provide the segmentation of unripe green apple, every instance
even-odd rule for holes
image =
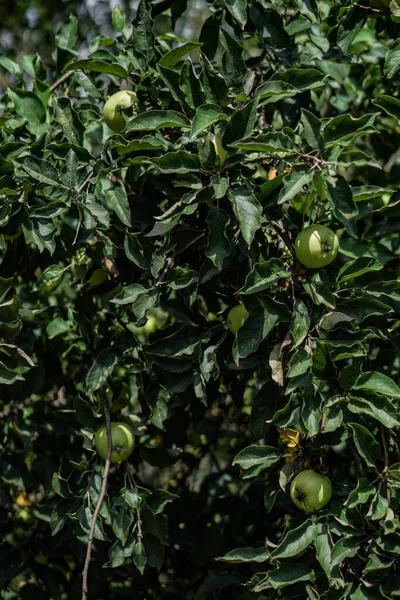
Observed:
[[[320,474],[310,469],[299,472],[291,483],[290,494],[292,500],[298,507],[306,512],[311,513],[319,510],[325,506],[330,500],[332,496],[332,487],[330,479],[326,476]]]
[[[119,462],[125,460],[133,451],[135,444],[135,439],[131,429],[125,422],[115,422],[111,424],[111,441],[112,445],[111,462]],[[108,441],[107,436],[106,425],[104,424],[96,431],[95,438],[95,446],[98,453],[103,459],[107,458]]]
[[[105,103],[103,111],[105,121],[109,128],[118,133],[122,131],[125,128],[126,122],[122,112],[123,109],[130,108],[135,103],[137,103],[137,97],[134,92],[127,90],[123,90],[112,95]]]
[[[335,232],[322,225],[311,225],[302,230],[295,240],[295,252],[298,260],[306,267],[314,269],[328,265],[334,260],[338,252],[339,244],[339,240]]]
[[[229,328],[232,333],[236,334],[239,328],[243,326],[249,315],[248,312],[243,304],[239,304],[231,309],[228,314],[227,324]]]

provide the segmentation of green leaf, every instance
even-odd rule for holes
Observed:
[[[58,317],[46,325],[46,329],[49,339],[53,339],[57,336],[64,334],[71,330],[73,326],[69,321],[65,321],[62,317]]]
[[[122,187],[113,187],[105,191],[105,195],[108,203],[110,207],[115,213],[119,219],[124,225],[131,226],[131,213],[129,204],[128,199],[126,193]]]
[[[192,124],[192,137],[196,136],[201,132],[206,130],[213,124],[219,121],[228,119],[227,115],[224,114],[222,109],[218,106],[210,104],[205,104],[198,107]]]
[[[171,67],[177,62],[181,60],[193,51],[201,47],[203,44],[196,42],[186,42],[180,46],[174,48],[162,56],[159,62],[160,65],[166,67]]]
[[[387,513],[389,506],[387,499],[382,496],[379,492],[377,492],[371,502],[370,507],[366,516],[372,520],[379,520],[384,518]]]
[[[315,150],[322,150],[323,144],[321,136],[321,131],[322,121],[315,116],[314,114],[303,108],[302,109],[302,113],[301,120],[304,130],[304,136],[309,146]]]
[[[219,72],[214,67],[205,55],[202,54],[200,58],[200,63],[203,67],[200,79],[205,94],[206,102],[210,104],[216,104],[224,107],[230,103],[229,89],[225,80]]]
[[[254,589],[255,592],[260,592],[266,589],[280,589],[302,581],[309,581],[315,579],[315,575],[313,570],[310,566],[303,563],[288,561],[289,562],[284,562],[277,568],[268,572],[267,576],[256,585]]]
[[[392,96],[386,95],[380,95],[377,99],[373,100],[373,104],[381,108],[388,114],[396,118],[396,119],[400,119],[400,100]],[[400,51],[399,53],[399,59],[400,57]]]
[[[128,75],[126,69],[122,66],[116,62],[108,62],[104,60],[94,59],[86,59],[78,60],[68,64],[64,70],[72,71],[79,70],[86,70],[97,73],[102,73],[126,79]]]
[[[218,10],[206,19],[202,27],[199,38],[199,42],[202,43],[202,51],[211,62],[214,59],[218,49],[220,36],[219,31],[223,14],[222,10]]]
[[[314,541],[316,553],[316,558],[318,562],[319,562],[327,577],[330,578],[331,570],[331,554],[333,546],[333,543],[331,535],[326,523],[320,522],[315,525],[314,532]]]
[[[254,238],[255,234],[261,226],[262,207],[253,194],[244,188],[240,187],[233,190],[228,190],[228,196],[233,206],[233,210],[239,224],[242,235],[246,243],[250,246]]]
[[[380,456],[380,448],[379,444],[371,433],[363,426],[357,423],[347,423],[353,432],[353,439],[358,452],[365,461],[367,465],[373,468],[376,468],[376,463]]]
[[[269,551],[264,547],[258,548],[247,547],[243,548],[238,548],[229,552],[222,557],[219,557],[214,560],[226,562],[233,564],[253,562],[259,563],[264,562],[268,560],[270,555]]]
[[[247,96],[250,92],[254,78],[254,73],[249,71],[243,59],[243,48],[239,41],[224,29],[220,29],[220,39],[221,43],[225,49],[222,59],[222,72],[228,86],[232,88],[235,93],[239,94],[243,93]],[[234,4],[244,3],[246,0],[235,0]],[[232,0],[224,0],[229,2]]]
[[[185,115],[173,110],[150,110],[131,119],[126,126],[126,131],[137,131],[156,130],[166,128],[172,128],[176,127],[181,128],[191,128],[190,122]]]
[[[125,545],[129,535],[131,526],[132,526],[134,519],[134,514],[130,506],[124,502],[120,502],[121,498],[117,496],[116,500],[112,504],[112,516],[111,523],[112,529],[116,537],[121,541],[122,545]]]
[[[155,355],[168,357],[172,356],[176,357],[181,356],[192,356],[195,346],[201,341],[201,333],[185,327],[172,334],[160,339],[159,339],[146,347],[146,351]]]
[[[384,72],[385,77],[389,79],[393,78],[397,72],[400,66],[400,39],[397,39],[392,46],[388,49],[385,57]]]
[[[249,446],[237,454],[232,463],[233,466],[238,465],[245,471],[251,470],[251,476],[257,475],[262,471],[272,466],[281,460],[281,455],[275,448],[268,446]],[[242,476],[247,477],[246,473]]]
[[[251,152],[257,151],[260,152],[265,152],[275,156],[282,157],[289,155],[293,155],[294,151],[294,146],[292,140],[286,135],[279,133],[268,133],[252,138],[247,138],[242,141],[235,142],[229,145],[232,147]],[[268,189],[271,192],[279,186],[284,179],[285,175],[282,174],[270,181],[260,187],[263,191]]]
[[[398,417],[396,409],[387,398],[373,394],[369,394],[368,398],[355,397],[351,397],[347,405],[350,411],[356,414],[365,414],[375,419],[381,423],[386,427],[392,429],[400,426],[400,420]]]
[[[256,263],[253,268],[247,276],[244,285],[239,292],[242,294],[251,294],[258,293],[269,288],[273,284],[281,279],[284,279],[290,276],[290,271],[286,270],[284,263],[279,259],[273,258],[268,261]]]
[[[249,317],[238,331],[236,337],[233,347],[233,359],[237,362],[242,358],[246,358],[257,350],[262,341],[267,338],[279,320],[279,316],[276,312],[266,310],[262,307],[257,307],[250,312]]]
[[[71,50],[75,45],[78,39],[78,20],[74,15],[70,15],[66,21],[62,23],[61,27],[55,37],[56,46],[64,50]]]
[[[290,378],[297,377],[306,373],[311,367],[313,363],[313,359],[311,355],[303,348],[298,348],[293,355],[290,360],[288,367],[287,377]]]
[[[337,39],[338,46],[343,53],[343,54],[347,54],[351,45],[359,31],[364,25],[368,16],[368,11],[360,7],[345,8],[344,15],[339,24]]]
[[[278,204],[282,204],[290,200],[300,193],[303,187],[309,184],[313,178],[313,173],[306,165],[296,165],[290,170],[289,174],[284,177],[283,182],[283,187],[280,192],[278,198]]]
[[[373,125],[376,118],[376,113],[371,114],[366,114],[357,119],[348,114],[340,115],[331,119],[323,126],[321,131],[326,147],[336,146],[338,144],[348,145],[348,143],[363,134],[375,132]]]
[[[345,506],[350,509],[352,509],[361,504],[366,504],[371,495],[373,495],[375,491],[370,482],[365,477],[361,477],[357,482],[356,488],[351,491],[345,503]]]
[[[311,69],[294,68],[290,68],[283,71],[275,73],[270,80],[279,80],[288,83],[297,89],[302,91],[302,92],[320,88],[324,86],[326,82],[327,76],[316,69],[310,68]]]
[[[336,543],[332,549],[331,556],[331,568],[343,562],[346,558],[350,558],[355,556],[359,550],[362,542],[358,539],[346,538],[342,538]]]
[[[392,379],[385,375],[375,372],[365,372],[360,375],[353,389],[372,391],[378,394],[397,399],[400,399],[400,388]]]
[[[244,28],[246,24],[247,20],[247,0],[224,0],[224,3],[227,9],[238,23]]]
[[[155,40],[153,30],[153,25],[151,15],[151,5],[145,0],[141,0],[139,4],[135,18],[132,22],[132,36],[129,45],[136,59],[141,67],[143,72],[147,72],[154,55]]]
[[[137,233],[133,233],[127,232],[125,238],[124,242],[124,246],[125,252],[127,257],[141,269],[149,269],[149,263],[145,254],[145,251],[141,242],[141,235]]]
[[[357,187],[353,186],[352,189],[353,201],[357,202],[374,199],[382,196],[386,194],[393,194],[395,190],[388,188],[382,188],[378,186],[368,185]]]
[[[222,143],[224,147],[227,147],[234,142],[239,139],[245,138],[250,135],[253,130],[257,114],[258,99],[254,99],[241,109],[235,112],[228,123],[222,138]]]
[[[139,571],[141,575],[143,575],[145,567],[147,563],[147,559],[146,550],[143,544],[141,539],[139,538],[137,542],[134,545],[132,555],[132,561]]]
[[[155,489],[146,499],[146,504],[150,509],[154,515],[162,513],[166,505],[171,502],[179,498],[179,496],[162,489]]]
[[[155,165],[164,173],[186,173],[196,171],[200,171],[201,167],[198,155],[192,154],[182,151],[178,151],[176,152],[172,152],[166,153],[159,157],[148,159],[148,162]]]
[[[382,264],[373,258],[358,258],[345,264],[340,270],[337,276],[338,283],[343,283],[345,282],[361,276],[369,272],[378,271],[382,269]]]
[[[340,241],[339,251],[343,254],[351,258],[373,258],[382,265],[384,265],[388,262],[393,259],[393,253],[385,246],[375,241],[357,238],[342,238]]]
[[[107,379],[112,372],[115,366],[118,362],[118,354],[115,348],[109,348],[101,351],[89,370],[86,379],[86,390],[88,394],[92,393],[97,390],[106,383]]]
[[[156,427],[160,429],[165,430],[164,422],[168,417],[168,404],[170,397],[169,392],[165,389],[161,388],[158,392],[155,401],[154,405],[152,407],[151,423]]]
[[[45,160],[39,159],[34,156],[25,156],[27,157],[16,159],[14,162],[20,166],[25,171],[35,180],[49,185],[56,186],[60,185],[58,178],[58,173],[55,167],[49,162]]]
[[[299,300],[295,300],[293,307],[292,317],[290,325],[290,331],[292,336],[293,342],[293,347],[296,348],[303,342],[309,330],[310,324],[310,320],[307,308],[303,302]]]
[[[9,86],[7,90],[7,93],[10,99],[13,103],[15,107],[15,112],[30,124],[41,125],[46,122],[46,109],[42,102],[35,93],[18,88]]]
[[[70,99],[61,97],[62,98],[54,98],[53,103],[55,114],[55,119],[62,127],[64,135],[71,144],[76,144],[77,146],[81,146],[83,142],[83,137],[85,130],[85,128],[80,120],[78,115],[74,108],[72,108]]]
[[[229,215],[224,210],[217,208],[211,208],[207,216],[207,223],[209,231],[208,242],[205,250],[206,254],[216,267],[220,270],[222,269],[226,258],[231,254],[232,249],[231,244],[227,236],[227,230],[230,220]]]
[[[114,29],[117,33],[121,33],[123,31],[125,24],[125,19],[126,19],[125,15],[119,6],[120,5],[116,5],[113,9],[112,14],[112,25]]]
[[[355,220],[358,214],[358,209],[353,199],[350,187],[345,179],[341,176],[338,176],[334,179],[328,180],[328,197],[331,203],[335,217],[343,224],[346,229],[347,233],[353,237],[357,237],[357,233],[356,229]]]
[[[311,520],[307,520],[298,527],[287,532],[285,536],[278,546],[271,554],[270,560],[273,561],[296,556],[305,550],[314,540],[314,533],[316,525]]]
[[[6,70],[14,76],[17,80],[22,79],[23,75],[23,71],[18,63],[17,63],[4,55],[4,54],[0,53],[0,66],[4,69]]]
[[[319,11],[318,6],[316,0],[295,0],[298,8],[301,13],[305,16],[313,23],[319,23],[320,19]]]

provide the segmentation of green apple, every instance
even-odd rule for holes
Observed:
[[[306,267],[314,269],[328,265],[334,260],[338,252],[339,240],[335,232],[322,225],[311,225],[302,230],[295,240],[295,252],[298,260]]]
[[[158,319],[154,314],[150,313],[144,326],[142,327],[143,331],[147,336],[156,331],[161,325]]]
[[[111,462],[119,462],[125,460],[133,451],[135,444],[135,439],[132,431],[126,423],[122,422],[115,422],[111,424],[111,439],[112,445]],[[106,425],[104,424],[96,431],[95,438],[95,446],[97,451],[101,458],[106,459],[107,457],[108,442],[107,437]]]
[[[243,326],[249,315],[248,311],[243,304],[239,304],[231,309],[228,314],[227,324],[229,328],[232,333],[236,334],[239,328]]]
[[[292,500],[296,506],[308,513],[312,513],[321,509],[329,502],[332,496],[332,485],[330,479],[326,476],[320,474],[310,469],[307,469],[300,472],[294,479],[291,484],[290,491],[290,495]]]
[[[126,122],[121,110],[129,108],[135,103],[137,103],[137,97],[134,92],[127,90],[123,90],[112,95],[106,102],[104,106],[103,113],[105,121],[109,128],[118,133],[122,131],[125,128]]]

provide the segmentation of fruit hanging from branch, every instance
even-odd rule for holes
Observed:
[[[130,107],[138,102],[136,94],[134,92],[127,90],[123,90],[112,95],[106,102],[103,109],[104,120],[110,129],[117,133],[122,132],[126,125],[126,121],[122,111]]]
[[[229,328],[232,333],[236,334],[239,328],[243,326],[249,315],[249,314],[246,308],[243,304],[239,304],[231,309],[228,314],[227,324]]]
[[[124,460],[129,457],[133,450],[135,445],[135,439],[132,431],[126,423],[122,422],[115,422],[111,424],[111,441],[112,445],[111,462],[119,462]],[[106,459],[107,457],[108,442],[107,437],[106,425],[104,424],[96,431],[95,438],[95,447],[101,458]]]
[[[320,268],[329,264],[336,258],[339,246],[339,240],[335,232],[323,225],[311,225],[302,230],[296,238],[294,246],[297,259],[305,266],[312,269]]]
[[[292,481],[290,489],[290,495],[292,500],[297,507],[309,513],[317,511],[324,507],[330,500],[332,496],[332,485],[330,479],[326,476],[309,469],[299,472]]]

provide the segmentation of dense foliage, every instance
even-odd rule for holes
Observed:
[[[89,533],[106,465],[94,450],[94,434],[107,417],[130,424],[137,441],[128,461],[112,463],[96,528],[89,574],[89,598],[253,599],[378,599],[400,595],[400,453],[398,448],[400,387],[399,148],[400,2],[336,0],[219,0],[211,4],[198,40],[186,41],[173,34],[174,23],[187,9],[187,0],[155,4],[142,0],[131,23],[117,7],[112,14],[115,37],[100,35],[90,41],[90,55],[83,59],[76,50],[79,22],[74,14],[57,27],[52,56],[46,65],[38,53],[15,59],[0,54],[0,66],[9,84],[0,102],[0,479],[0,596],[7,600],[79,598]],[[306,269],[295,257],[295,239],[312,222],[329,227],[340,239],[339,253],[334,261],[321,269]],[[289,497],[290,482],[305,467],[331,478],[333,498],[322,510],[308,514],[298,509]],[[107,97],[125,87],[135,91],[139,102],[124,111],[127,123],[122,133],[113,133],[104,122],[102,110]],[[227,328],[227,314],[241,301],[250,314],[235,335]],[[164,10],[172,30],[155,36],[153,17]]]

